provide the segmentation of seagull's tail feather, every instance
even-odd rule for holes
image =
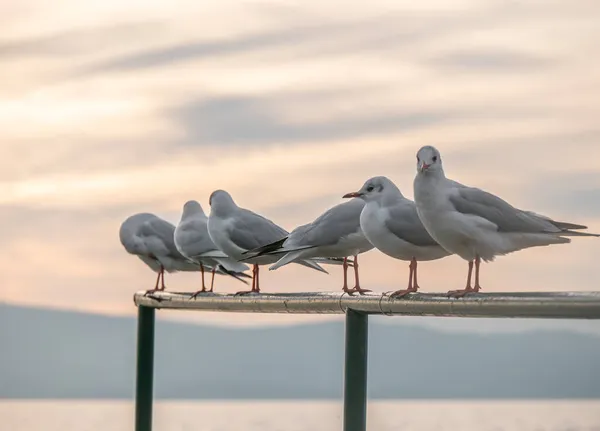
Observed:
[[[268,253],[276,250],[281,248],[287,239],[287,236],[279,240],[254,249],[248,250],[242,253],[243,255],[250,254],[254,257]]]
[[[315,258],[312,258],[311,260],[318,263],[322,264],[337,265],[343,265],[344,259],[342,258],[330,258],[319,257]],[[348,267],[353,267],[354,265],[353,260],[348,258],[347,263]]]
[[[243,280],[243,278],[247,278],[249,279],[253,278],[249,275],[243,272],[231,271],[228,270],[220,264],[216,266],[216,268],[219,273],[230,276],[243,283],[247,285],[249,283],[245,280]]]
[[[565,222],[556,221],[552,221],[553,224],[557,227],[561,229],[568,230],[577,230],[586,229],[589,227],[582,225]]]
[[[283,247],[270,249],[266,249],[266,251],[258,252],[260,253],[249,254],[244,258],[239,261],[244,262],[256,257],[266,255],[281,255],[299,251],[307,250],[308,249],[315,248],[315,246],[303,246],[291,249],[287,249]],[[242,254],[248,253],[254,250],[252,250],[248,251]],[[259,249],[254,249],[255,251]],[[266,247],[268,246],[263,246]]]
[[[251,268],[247,265],[229,258],[226,259],[222,258],[214,258],[215,261],[217,261],[221,268],[230,272],[243,273]]]
[[[300,261],[297,261],[296,263],[318,271],[329,275],[328,271],[323,268],[317,263],[312,260],[304,260]]]
[[[564,231],[573,230],[578,230],[587,229],[587,226],[573,223],[554,220],[547,216],[531,211],[525,211],[526,214],[535,218],[539,218],[544,220],[548,222],[557,228]]]
[[[592,237],[600,237],[600,234],[591,233],[583,232],[579,232],[567,230],[567,231],[560,232],[559,235],[564,236],[573,236]]]
[[[275,270],[296,260],[301,257],[302,253],[302,250],[298,250],[296,251],[290,252],[286,254],[276,262],[276,263],[269,267],[269,270]],[[301,263],[300,261],[297,263]]]
[[[302,254],[305,249],[297,250],[296,251],[290,252],[285,255],[274,264],[268,268],[271,270],[275,270],[281,267],[293,262],[316,270],[328,274],[328,272],[312,259],[301,260]]]

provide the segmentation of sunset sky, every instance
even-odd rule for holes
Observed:
[[[310,221],[373,175],[388,175],[411,199],[417,149],[424,144],[434,145],[442,152],[448,177],[488,190],[519,207],[600,230],[600,4],[595,0],[482,1],[472,0],[402,2],[389,0],[360,1],[177,1],[105,0],[101,2],[21,0],[0,5],[0,125],[1,237],[2,245],[0,302],[119,314],[133,314],[132,293],[153,286],[155,277],[138,259],[124,252],[117,236],[121,221],[135,212],[151,212],[176,223],[185,200],[197,199],[208,213],[208,197],[214,189],[228,189],[238,204],[268,217],[289,230]],[[484,291],[598,290],[599,240],[578,237],[572,244],[521,251],[481,267]],[[327,291],[341,288],[341,269],[333,267],[329,276],[293,264],[260,277],[263,291]],[[361,274],[364,287],[384,292],[406,285],[408,265],[372,251],[362,257]],[[463,288],[467,264],[456,257],[420,265],[419,279],[423,292]],[[166,275],[168,289],[195,290],[200,282],[197,274]],[[240,323],[256,317],[206,314],[199,318]],[[220,291],[237,291],[241,284],[219,277],[215,288]]]

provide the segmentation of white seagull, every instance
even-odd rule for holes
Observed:
[[[288,232],[271,221],[249,210],[237,206],[230,194],[222,190],[216,190],[211,195],[209,201],[211,211],[208,220],[208,230],[210,237],[220,251],[230,257],[239,261],[245,258],[244,252],[264,246],[287,236]],[[274,256],[264,255],[245,260],[253,265],[252,290],[248,292],[238,292],[238,294],[253,292],[260,293],[259,278],[259,265],[272,264],[278,259]],[[297,263],[322,272],[328,273],[315,262],[308,260],[301,260]],[[205,256],[212,256],[210,252]]]
[[[301,226],[295,229],[288,235],[275,242],[247,252],[252,258],[258,256],[275,256],[280,259],[268,269],[274,270],[290,263],[300,260],[314,258],[343,258],[344,281],[342,290],[350,294],[357,292],[361,294],[369,291],[360,287],[358,268],[358,255],[374,248],[362,231],[360,224],[360,215],[365,203],[360,199],[355,199],[332,207],[312,222]],[[355,286],[350,290],[347,285],[348,256],[354,256],[353,264],[355,277]]]
[[[417,262],[440,259],[451,254],[443,248],[430,236],[419,219],[414,202],[404,197],[396,185],[389,178],[382,176],[378,176],[367,180],[358,192],[348,193],[344,197],[357,197],[365,201],[365,205],[360,215],[360,225],[367,239],[378,249],[389,256],[401,260],[410,261],[408,287],[394,292],[389,296],[394,297],[402,297],[411,292],[416,292],[419,287],[417,280]]]
[[[207,224],[208,218],[205,214],[200,204],[194,200],[190,200],[184,204],[181,220],[175,229],[174,235],[174,239],[177,250],[188,259],[198,264],[202,275],[202,288],[193,294],[192,298],[196,297],[199,293],[206,292],[204,274],[205,266],[212,269],[212,274],[209,292],[213,292],[215,272],[222,273],[233,277],[245,283],[240,277],[252,278],[243,272],[249,269],[249,266],[230,258],[219,250],[209,236]],[[215,257],[206,257],[205,254],[210,254]]]
[[[164,272],[191,271],[199,271],[199,266],[185,258],[177,249],[174,242],[174,236],[175,226],[168,222],[150,213],[139,213],[129,217],[122,223],[119,233],[120,241],[128,253],[135,255],[145,263],[154,271],[158,273],[154,289],[147,291],[149,293],[165,289]],[[162,283],[159,289],[159,279]]]
[[[424,146],[417,152],[417,174],[414,181],[414,195],[419,217],[430,234],[442,247],[468,261],[468,274],[466,288],[448,292],[449,296],[461,297],[470,292],[478,292],[481,288],[479,281],[479,269],[481,261],[493,261],[496,255],[503,255],[526,248],[571,242],[569,236],[598,236],[600,235],[574,231],[588,228],[586,226],[553,220],[545,216],[516,208],[494,195],[479,189],[466,186],[446,178],[442,165],[442,159],[438,150],[431,146]],[[474,264],[475,266],[475,285],[471,287],[471,277]]]

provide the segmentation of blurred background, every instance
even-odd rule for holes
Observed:
[[[290,230],[310,221],[375,175],[387,175],[411,198],[416,152],[421,145],[434,144],[443,154],[446,174],[457,181],[489,190],[517,206],[600,230],[600,58],[600,4],[593,0],[476,1],[472,0],[374,1],[142,1],[6,0],[0,4],[0,221],[2,257],[0,261],[0,415],[13,431],[48,429],[48,416],[62,429],[131,430],[135,331],[133,292],[152,287],[156,278],[140,261],[124,252],[117,237],[121,221],[135,212],[149,211],[177,224],[184,201],[196,198],[208,213],[208,197],[215,188],[227,189],[240,206],[252,209]],[[600,430],[600,392],[600,325],[594,322],[373,318],[369,424],[373,430]],[[339,317],[287,316],[159,312],[157,342],[157,397],[156,430],[334,430],[340,426],[343,328]],[[482,267],[483,291],[597,291],[598,241],[577,238],[572,244],[521,251]],[[332,266],[330,276],[291,265],[260,277],[263,291],[328,291],[341,288],[341,269]],[[392,291],[405,284],[408,265],[373,250],[361,258],[361,283],[376,291]],[[422,291],[444,291],[463,287],[467,265],[456,256],[419,266]],[[166,275],[167,289],[197,290],[200,274]],[[240,285],[219,276],[217,291],[237,291]],[[255,372],[244,371],[245,360]]]

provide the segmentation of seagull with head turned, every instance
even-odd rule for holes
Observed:
[[[428,232],[442,247],[468,261],[468,275],[465,289],[447,292],[449,296],[460,297],[471,292],[478,292],[481,288],[479,277],[481,261],[493,261],[496,256],[503,255],[527,248],[569,243],[572,236],[600,236],[596,234],[581,232],[587,226],[554,220],[548,217],[516,208],[500,198],[481,189],[465,186],[446,177],[444,171],[440,152],[433,146],[424,146],[417,152],[417,174],[414,181],[414,196],[418,214]],[[473,267],[475,267],[475,275],[474,286],[471,285]]]
[[[278,256],[266,255],[256,256],[245,260],[244,252],[255,249],[287,237],[288,232],[271,221],[247,209],[239,207],[228,192],[221,190],[216,190],[211,195],[209,201],[211,211],[208,220],[208,230],[210,237],[221,252],[238,261],[244,260],[253,265],[252,278],[252,288],[250,292],[240,292],[236,294],[255,293],[260,293],[259,276],[259,265],[271,264],[278,260]],[[309,259],[304,259],[294,262],[322,272],[328,273],[315,262]],[[212,252],[205,255],[210,257]]]
[[[139,213],[129,217],[122,223],[119,233],[120,241],[128,253],[136,256],[157,273],[155,288],[147,291],[147,294],[165,289],[164,272],[193,271],[199,271],[199,266],[195,263],[190,261],[178,251],[174,241],[175,226],[151,213]]]
[[[184,256],[190,260],[198,264],[202,275],[202,288],[193,294],[192,298],[203,292],[213,292],[215,273],[225,274],[245,283],[240,277],[252,278],[243,272],[250,268],[246,265],[231,258],[219,251],[217,247],[211,239],[209,235],[207,226],[208,218],[205,214],[200,204],[194,200],[190,200],[184,204],[181,220],[175,229],[174,235],[174,239],[177,250]],[[205,267],[211,268],[212,276],[209,290],[206,289],[204,275]],[[211,254],[213,257],[207,257],[206,254]]]
[[[346,194],[344,198],[359,198],[364,200],[365,204],[360,215],[360,225],[364,234],[371,244],[388,256],[401,260],[410,261],[409,269],[408,288],[394,291],[390,296],[400,298],[412,292],[417,292],[419,286],[417,280],[417,262],[435,260],[448,256],[450,253],[440,246],[425,229],[418,216],[415,203],[405,197],[394,183],[386,177],[378,176],[367,180],[359,191]]]
[[[365,203],[360,199],[352,199],[351,201],[336,205],[325,212],[312,222],[298,227],[288,235],[275,242],[247,252],[251,259],[256,256],[274,256],[279,260],[268,269],[274,270],[293,262],[300,260],[314,258],[337,259],[342,258],[344,274],[342,290],[349,294],[357,293],[362,294],[370,291],[361,288],[359,278],[358,255],[374,248],[362,231],[360,224],[360,215]],[[350,265],[347,260],[350,255],[354,257],[352,264],[354,268],[355,286],[350,289],[347,284],[347,270]],[[334,263],[329,260],[323,263]]]

